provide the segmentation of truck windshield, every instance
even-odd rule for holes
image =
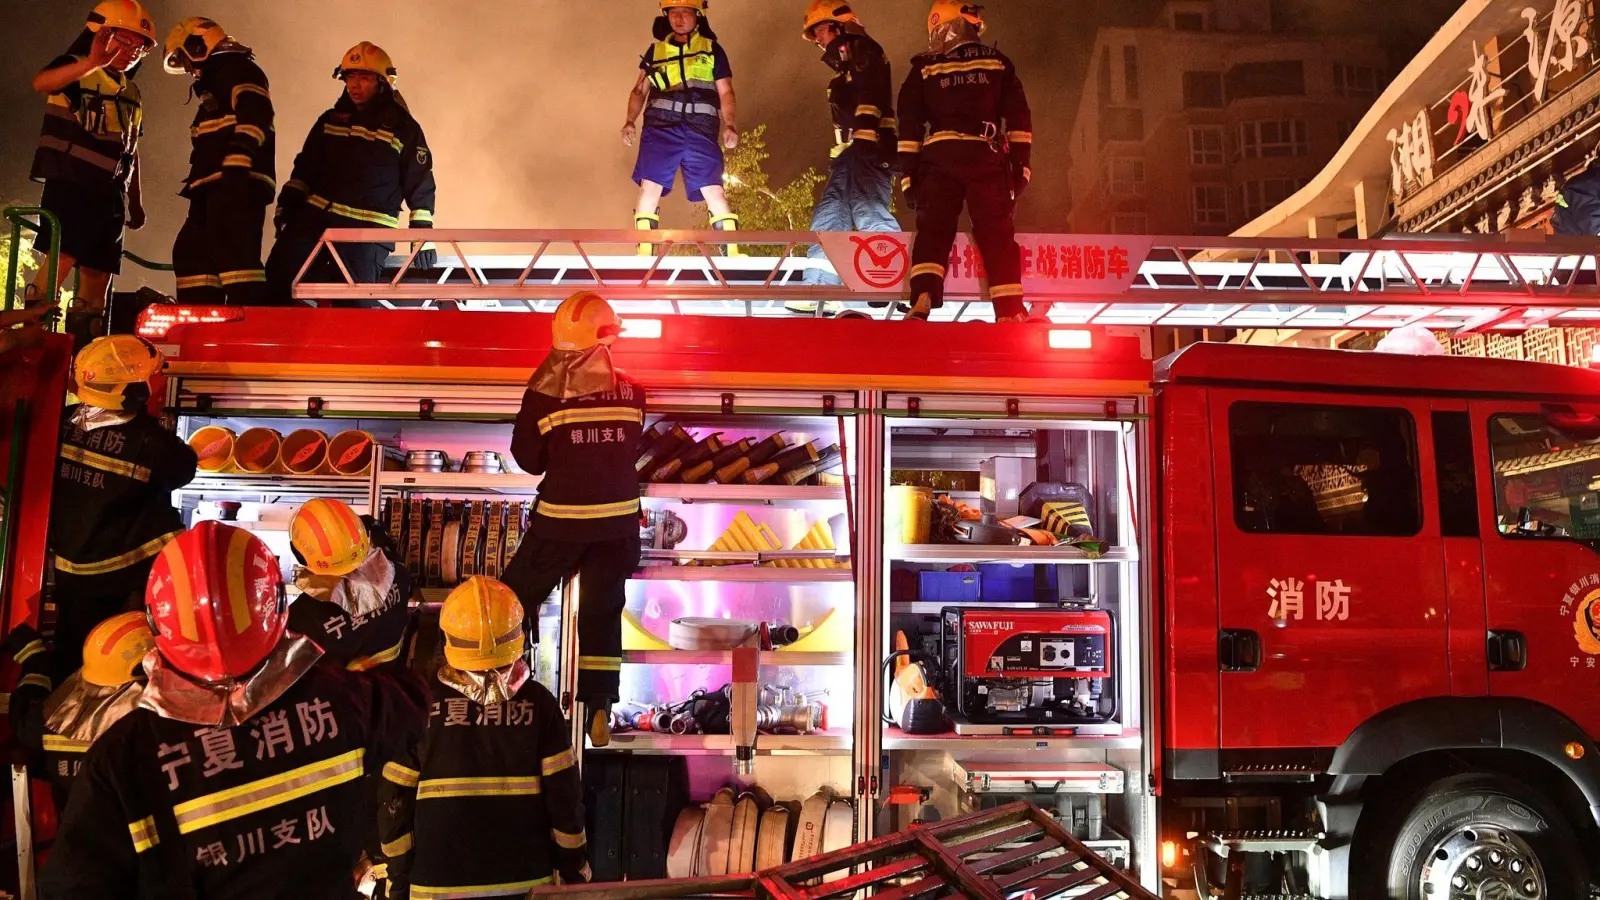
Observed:
[[[1584,443],[1559,431],[1538,414],[1492,416],[1489,425],[1490,448],[1493,462],[1497,527],[1502,535],[1527,538],[1592,539],[1600,537],[1600,443]]]

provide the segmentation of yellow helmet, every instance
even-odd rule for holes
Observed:
[[[928,30],[930,34],[942,26],[964,19],[975,26],[980,36],[986,27],[981,14],[983,7],[960,0],[934,0],[928,21]]]
[[[306,567],[315,574],[336,577],[347,575],[361,566],[371,553],[371,542],[366,526],[349,506],[339,500],[318,498],[308,501],[297,510],[290,523],[291,544],[296,554]]]
[[[660,7],[663,12],[673,8],[688,8],[693,9],[702,15],[706,13],[708,4],[707,0],[660,0]]]
[[[217,23],[209,18],[196,16],[184,19],[174,26],[166,37],[163,69],[170,74],[185,74],[189,67],[204,62],[221,44],[229,39],[225,30]]]
[[[587,350],[595,345],[611,345],[621,333],[621,320],[607,301],[595,292],[585,290],[572,295],[562,302],[556,311],[552,327],[553,347],[559,350]]]
[[[78,398],[87,405],[110,410],[123,410],[127,386],[145,383],[162,369],[163,356],[150,342],[132,335],[114,335],[95,339],[77,354],[74,367]]]
[[[803,35],[807,40],[811,39],[813,29],[818,25],[827,22],[861,24],[860,20],[845,0],[812,0],[806,12],[803,30]]]
[[[380,47],[370,42],[364,41],[348,50],[334,71],[333,78],[342,80],[347,73],[357,71],[370,72],[386,80],[392,87],[397,79],[397,70],[390,56]]]
[[[445,636],[445,656],[449,666],[466,671],[483,671],[508,666],[524,654],[526,644],[523,608],[513,590],[499,581],[483,576],[474,576],[454,589],[445,600],[440,615],[440,627]]]
[[[82,679],[87,683],[100,686],[117,686],[134,680],[134,672],[148,652],[155,647],[154,635],[142,610],[117,615],[103,621],[92,629],[83,647]]]
[[[87,18],[86,29],[93,33],[97,33],[103,28],[119,29],[138,34],[146,40],[149,45],[154,45],[157,40],[154,23],[146,7],[138,0],[104,0],[97,4]]]

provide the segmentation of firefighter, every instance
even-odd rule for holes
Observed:
[[[669,193],[680,168],[689,201],[707,203],[712,229],[736,232],[738,219],[729,205],[723,186],[723,149],[734,150],[739,142],[731,65],[706,18],[707,0],[660,0],[661,14],[654,23],[655,41],[641,58],[640,73],[629,96],[626,121],[621,131],[625,145],[632,147],[638,139],[639,152],[632,180],[640,186],[634,224],[639,231],[659,228],[658,205],[662,196]],[[642,110],[645,127],[641,135],[636,123]]]
[[[175,239],[173,254],[179,302],[194,304],[262,305],[266,298],[266,274],[260,258],[266,208],[276,192],[273,108],[267,78],[256,64],[251,49],[235,40],[215,20],[192,16],[177,24],[166,37],[164,67],[171,74],[187,74],[195,80],[192,89],[198,108],[193,122],[190,170],[180,194],[191,202],[188,217]]]
[[[359,671],[386,665],[402,666],[409,623],[409,603],[413,592],[411,575],[385,532],[371,519],[360,517],[346,504],[336,499],[314,499],[301,506],[290,522],[291,549],[299,565],[295,572],[295,585],[301,592],[289,608],[289,629],[313,639],[331,662]]]
[[[510,452],[526,473],[545,475],[527,533],[503,576],[532,618],[561,580],[579,575],[578,668],[577,700],[583,705],[583,722],[594,746],[605,746],[610,740],[610,707],[619,697],[621,626],[627,580],[639,562],[639,488],[634,449],[641,438],[645,390],[614,367],[610,348],[622,330],[620,321],[609,304],[595,293],[584,290],[562,301],[553,319],[553,349],[531,378],[514,429]]]
[[[291,286],[327,228],[399,228],[402,202],[410,207],[409,228],[432,229],[436,195],[432,155],[421,128],[396,89],[397,69],[387,53],[368,41],[349,49],[333,72],[346,86],[339,100],[313,126],[295,162],[293,174],[280,193],[274,219],[277,239],[266,265],[273,303],[291,303]],[[354,284],[378,282],[394,243],[338,244],[337,252]],[[345,281],[332,259],[324,254],[306,277],[312,281]],[[418,252],[417,267],[427,269],[436,265],[436,251],[426,248]]]
[[[978,40],[985,30],[981,8],[958,0],[934,0],[929,20],[929,52],[916,57],[898,98],[899,152],[903,192],[918,214],[909,283],[912,306],[909,318],[924,319],[941,304],[947,262],[964,202],[971,217],[974,235],[983,258],[997,322],[1025,320],[1020,255],[1014,232],[1015,201],[1031,178],[1031,115],[1023,87],[1009,58]]]
[[[172,492],[188,484],[196,475],[197,454],[145,409],[150,393],[148,380],[160,370],[163,358],[152,344],[133,335],[98,338],[77,354],[74,367],[79,403],[65,409],[49,524],[49,544],[55,556],[56,645],[60,649],[80,647],[95,623],[138,605],[155,556],[183,527],[182,517],[172,503]]]
[[[396,750],[417,741],[426,722],[424,687],[410,673],[354,673],[320,660],[321,652],[311,640],[286,631],[286,599],[277,561],[265,543],[248,531],[208,520],[165,546],[152,573],[146,598],[157,650],[146,657],[147,681],[138,707],[98,740],[87,755],[53,852],[40,876],[42,898],[350,898],[371,802],[365,795],[362,773],[381,770]]]
[[[519,897],[538,884],[589,882],[582,790],[566,721],[552,692],[532,677],[526,658],[525,613],[510,587],[480,575],[453,589],[439,614],[446,659],[431,687],[433,704],[426,735],[410,754],[384,767],[379,821],[390,881],[389,900],[459,897]]]
[[[1600,236],[1600,155],[1593,155],[1582,172],[1565,183],[1556,201],[1557,208],[1552,217],[1552,229],[1556,235]]]
[[[140,91],[132,78],[156,39],[153,21],[146,7],[136,0],[105,0],[94,7],[81,34],[68,50],[32,79],[33,90],[48,95],[47,109],[30,176],[44,185],[39,206],[53,214],[62,232],[56,236],[50,218],[43,217],[35,247],[46,248],[58,237],[60,254],[56,286],[49,285],[47,268],[41,265],[25,293],[24,306],[46,301],[76,267],[80,276],[67,329],[84,345],[93,333],[102,333],[111,276],[120,271],[124,226],[138,231],[145,223],[137,145],[144,125]]]
[[[883,48],[867,34],[857,14],[842,0],[811,0],[804,22],[804,36],[824,49],[822,61],[836,73],[827,88],[836,138],[826,186],[814,209],[810,227],[812,231],[897,232],[900,226],[890,211],[893,183],[891,170],[896,150],[891,67]],[[814,268],[807,271],[807,284],[839,284],[838,276]],[[808,254],[812,259],[827,259],[822,245],[813,245]]]
[[[93,628],[82,648],[82,667],[52,692],[50,653],[30,626],[20,626],[7,639],[8,648],[16,647],[13,657],[21,666],[21,677],[11,696],[9,714],[13,732],[29,750],[42,759],[58,812],[63,811],[87,750],[117,721],[137,707],[144,683],[142,665],[145,656],[154,646],[153,635],[141,610],[113,616]]]

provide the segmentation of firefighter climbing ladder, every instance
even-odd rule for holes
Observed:
[[[1029,301],[1055,324],[1378,331],[1415,323],[1460,334],[1600,323],[1600,245],[1589,239],[1516,240],[1480,236],[1406,237],[1375,241],[1083,235],[1021,235]],[[552,311],[561,298],[580,288],[594,288],[615,301],[624,315],[787,316],[845,311],[877,318],[899,317],[911,235],[791,232],[652,231],[655,255],[637,255],[638,232],[551,230],[428,230],[354,229],[327,231],[322,243],[336,256],[333,283],[312,283],[303,269],[294,286],[295,298],[312,305],[359,299],[399,307]],[[345,243],[429,240],[440,250],[437,269],[415,270],[416,248],[395,257],[387,283],[355,284],[337,253]],[[939,321],[989,320],[992,314],[981,279],[981,265],[962,237],[951,259],[945,306],[933,315]],[[724,256],[722,246],[737,242],[749,255]],[[843,284],[805,284],[812,272]],[[827,256],[808,258],[806,251],[820,246]]]

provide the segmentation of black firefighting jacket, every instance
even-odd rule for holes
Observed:
[[[40,875],[40,897],[46,899],[190,898],[255,900],[265,897],[358,899],[353,878],[372,805],[364,796],[363,773],[379,771],[398,749],[416,742],[424,724],[425,689],[410,673],[354,673],[321,661],[245,724],[232,727],[199,727],[140,708],[125,717],[91,747],[67,810],[55,849]]]
[[[551,883],[558,873],[563,884],[589,881],[581,786],[570,741],[570,730],[551,691],[530,677],[509,701],[482,705],[437,680],[432,685],[433,700],[426,736],[410,757],[386,766],[380,800],[380,833],[391,879],[389,900],[492,896],[520,897],[529,887]]]
[[[90,744],[50,735],[45,725],[44,708],[60,677],[61,657],[47,648],[38,632],[23,624],[6,637],[5,649],[19,666],[19,678],[10,696],[7,712],[13,733],[38,764],[33,767],[35,775],[41,775],[50,783],[59,811],[69,794]]]
[[[530,520],[529,533],[543,538],[579,542],[637,537],[640,491],[635,466],[644,416],[645,390],[618,371],[614,390],[561,400],[529,388],[525,395],[513,432],[511,452],[518,465],[529,474],[543,474],[538,501]]]
[[[197,188],[220,181],[225,167],[247,169],[265,197],[270,198],[275,191],[275,138],[273,128],[274,112],[266,76],[248,52],[215,53],[200,65],[200,75],[193,88],[198,108],[191,128],[192,146],[190,171],[181,194],[187,198]]]
[[[974,42],[959,46],[942,55],[923,54],[913,58],[910,71],[899,92],[898,111],[900,172],[914,174],[922,154],[937,153],[941,145],[957,146],[956,142],[978,142],[1009,149],[1009,161],[1014,174],[1025,182],[1031,175],[1032,116],[1025,94],[1012,62],[995,48]]]
[[[79,405],[65,409],[49,526],[49,543],[56,556],[56,570],[65,575],[92,579],[95,593],[110,595],[142,591],[145,569],[137,564],[153,558],[167,541],[183,529],[182,517],[172,504],[171,492],[188,484],[195,476],[198,458],[192,449],[141,408],[126,422],[87,430],[74,423]]]
[[[880,148],[890,148],[882,157],[888,163],[896,135],[893,88],[890,62],[881,45],[864,33],[842,32],[826,49],[822,60],[838,74],[829,83],[828,96],[838,144],[867,141]]]
[[[436,192],[432,155],[420,126],[391,90],[383,94],[362,110],[346,94],[314,124],[296,158],[291,180],[285,184],[278,203],[289,209],[304,203],[347,221],[346,227],[401,227],[400,214],[403,201],[411,209],[409,227],[432,227]]]
[[[403,666],[411,617],[409,609],[414,581],[386,531],[369,517],[362,517],[374,549],[365,563],[352,574],[334,579],[297,572],[296,584],[311,592],[299,594],[289,608],[288,630],[307,636],[321,648],[327,660],[358,671],[384,666]],[[366,590],[382,593],[382,605],[365,612],[352,612],[331,594],[341,588],[346,591]],[[345,582],[331,587],[331,582]]]

